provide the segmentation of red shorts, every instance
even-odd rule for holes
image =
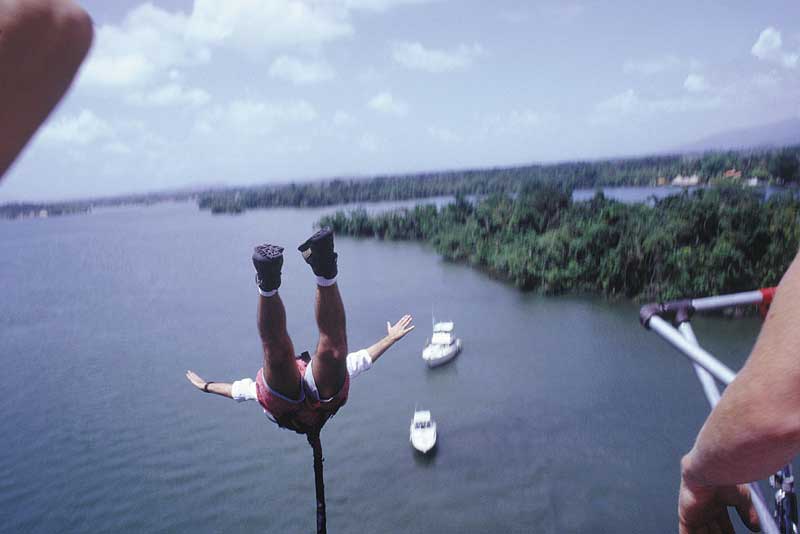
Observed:
[[[337,412],[339,408],[345,404],[348,399],[350,379],[347,373],[344,384],[338,393],[328,401],[320,401],[305,378],[307,363],[298,358],[296,362],[301,378],[301,395],[299,400],[290,399],[273,390],[267,385],[263,375],[263,368],[258,371],[256,378],[256,390],[259,403],[272,417],[279,426],[304,434],[313,429],[321,429],[327,420]]]

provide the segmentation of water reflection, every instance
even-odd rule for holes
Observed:
[[[437,442],[433,449],[432,449],[426,453],[422,453],[411,447],[409,448],[414,459],[415,464],[423,468],[430,468],[435,465],[439,450],[441,446],[440,444],[441,438],[437,435]]]

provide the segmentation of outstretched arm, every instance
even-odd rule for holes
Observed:
[[[387,321],[387,335],[366,349],[373,363],[387,350],[398,341],[416,327],[412,324],[413,318],[408,314],[403,316],[400,320],[393,325]]]
[[[0,0],[0,179],[26,144],[66,92],[89,49],[93,38],[92,22],[84,10],[71,0]]]
[[[704,524],[695,521],[715,506],[724,510],[726,505],[737,505],[747,515],[752,516],[747,495],[734,490],[736,484],[765,478],[800,452],[800,381],[800,367],[797,360],[800,343],[800,328],[796,327],[800,319],[800,256],[797,256],[782,280],[769,313],[752,353],[742,370],[726,390],[701,430],[693,448],[682,460],[682,485],[679,511],[681,523]],[[682,528],[680,532],[696,532],[693,528]]]
[[[232,384],[221,382],[210,382],[205,380],[189,369],[186,373],[187,378],[195,387],[204,392],[211,393],[232,399]]]

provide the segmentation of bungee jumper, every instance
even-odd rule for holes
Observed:
[[[769,534],[798,534],[798,510],[791,461],[800,451],[800,368],[797,358],[800,353],[800,329],[796,326],[800,309],[800,255],[797,255],[777,287],[726,295],[644,305],[640,312],[640,321],[644,327],[655,332],[690,359],[712,409],[691,450],[682,459],[678,514],[680,534],[698,534],[711,532],[734,533],[726,508],[735,507],[743,521],[751,530],[760,529]],[[765,320],[757,341],[745,365],[738,374],[719,361],[699,344],[690,323],[694,313],[744,305],[758,305]],[[750,482],[768,477],[774,492],[774,506],[771,514],[757,483]],[[716,382],[728,385],[721,395]]]
[[[256,247],[252,258],[256,273],[256,281],[259,293],[257,322],[264,355],[263,366],[256,374],[255,380],[247,378],[230,383],[206,381],[191,370],[186,373],[187,379],[201,391],[226,397],[241,402],[257,400],[267,417],[281,427],[305,435],[313,450],[317,507],[317,533],[326,533],[322,450],[319,437],[322,427],[347,402],[351,379],[368,370],[381,355],[414,328],[411,315],[405,315],[393,325],[387,321],[387,334],[371,346],[348,354],[345,311],[337,283],[338,270],[333,233],[327,226],[318,231],[297,248],[316,276],[316,299],[315,314],[319,332],[319,340],[313,358],[306,351],[298,357],[287,331],[285,309],[279,294],[284,248],[266,243]]]

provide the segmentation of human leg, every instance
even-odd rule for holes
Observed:
[[[319,333],[319,341],[312,363],[313,377],[321,398],[330,398],[337,394],[344,384],[347,372],[346,367],[347,345],[345,311],[336,279],[338,272],[337,255],[334,251],[333,233],[327,228],[323,228],[299,247],[306,261],[311,267],[317,277],[317,286],[315,312]]]
[[[301,395],[300,384],[300,374],[295,362],[294,348],[286,327],[286,313],[282,300],[277,292],[280,282],[280,271],[283,261],[282,248],[269,245],[257,246],[252,258],[257,272],[256,278],[260,293],[258,306],[257,323],[264,355],[264,377],[269,387],[284,396],[293,399],[299,399]]]
[[[312,370],[317,387],[321,398],[330,398],[337,394],[343,385],[347,371],[346,366],[347,347],[345,311],[337,283],[326,287],[317,285],[315,311],[319,332],[319,340],[316,353],[313,359]]]

